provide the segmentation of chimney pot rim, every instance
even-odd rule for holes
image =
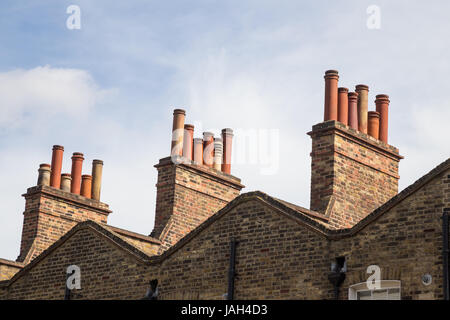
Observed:
[[[186,129],[192,129],[193,130],[194,129],[194,125],[190,124],[185,124],[184,127]]]
[[[368,117],[374,117],[378,118],[380,117],[380,113],[376,111],[368,111]]]
[[[46,163],[43,163],[38,166],[41,168],[42,168],[46,167],[51,168],[51,165]]]
[[[70,177],[71,179],[71,174],[69,173],[63,173],[62,172],[61,177]]]
[[[91,162],[94,164],[99,164],[103,165],[105,163],[103,161],[98,159],[95,159]]]
[[[233,129],[229,128],[226,128],[222,129],[221,133],[224,135],[232,135],[234,134]]]
[[[364,84],[359,84],[355,86],[355,90],[361,89],[359,90],[365,90],[369,91],[369,86]]]
[[[82,179],[92,179],[92,175],[84,174],[86,175],[82,175]]]
[[[60,145],[53,145],[53,150],[60,150],[64,151],[64,147]]]
[[[375,102],[380,102],[385,101],[390,102],[389,97],[387,94],[378,94],[380,95],[376,95],[376,99]]]
[[[338,92],[347,92],[350,90],[348,88],[344,87],[339,87],[338,90]]]
[[[183,109],[174,109],[173,112],[174,116],[176,114],[181,114],[186,115],[186,111]]]

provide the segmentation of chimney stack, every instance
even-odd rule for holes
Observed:
[[[173,113],[173,122],[172,133],[171,152],[171,156],[182,156],[183,150],[184,123],[186,114],[185,110],[181,109],[175,109]]]
[[[193,160],[195,164],[199,165],[203,165],[203,139],[199,138],[195,138],[194,140],[193,138],[194,147],[194,151]]]
[[[92,176],[90,175],[82,175],[81,191],[80,194],[85,197],[87,198],[91,198],[92,186]]]
[[[53,148],[51,167],[50,186],[54,187],[55,188],[59,188],[60,186],[60,181],[62,166],[64,147],[59,145],[54,145]]]
[[[355,87],[358,94],[358,102],[357,106],[358,112],[358,125],[359,131],[360,131],[367,134],[368,109],[368,95],[369,89],[368,85],[360,84]]]
[[[379,124],[380,116],[379,112],[375,111],[369,111],[368,114],[368,134],[376,139],[379,139]]]
[[[102,160],[94,159],[92,163],[92,185],[91,198],[95,200],[100,201],[101,188],[102,176],[103,162]]]
[[[221,171],[222,164],[223,150],[223,143],[221,138],[215,138],[214,141],[214,169],[220,171]]]
[[[43,186],[48,186],[50,185],[51,173],[51,166],[48,164],[40,164],[38,171],[39,172],[37,184],[38,186],[45,185]]]
[[[379,127],[379,139],[385,143],[387,144],[388,142],[388,112],[390,100],[389,101],[389,96],[384,94],[381,94],[376,96],[376,101],[375,99],[376,107],[376,111],[380,114]]]
[[[209,167],[213,167],[214,149],[214,134],[210,132],[204,132],[203,135],[203,142],[204,140],[203,149],[203,153],[204,165],[208,166]]]
[[[324,121],[333,120],[338,120],[338,80],[339,78],[338,71],[334,70],[329,70],[325,72],[325,102]]]
[[[72,179],[71,184],[71,193],[78,194],[80,194],[81,184],[82,166],[84,158],[82,153],[76,152],[74,152],[72,158],[72,166],[71,175]]]
[[[229,128],[224,128],[226,129],[222,129],[223,154],[222,165],[222,172],[229,174],[231,174],[231,156],[232,148],[233,130]]]
[[[183,157],[184,157],[190,160],[193,160],[193,142],[194,130],[194,126],[190,124],[185,124],[184,127],[183,149]]]
[[[348,89],[343,87],[339,87],[341,88],[338,88],[338,121],[346,125],[348,124]]]
[[[348,124],[352,129],[357,130],[358,130],[358,118],[357,107],[358,93],[354,92],[349,92],[348,95]]]
[[[60,189],[66,192],[70,192],[71,188],[71,180],[72,182],[71,174],[67,173],[63,173],[61,176],[61,180]]]

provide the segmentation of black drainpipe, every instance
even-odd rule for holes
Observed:
[[[236,274],[235,271],[235,265],[236,247],[237,242],[233,237],[230,242],[230,261],[228,277],[228,287],[227,300],[233,300],[234,298],[234,282]]]
[[[67,283],[68,280],[71,275],[72,274],[66,273],[65,289],[65,293],[64,300],[71,300],[71,291],[68,286]]]
[[[449,217],[448,213],[450,209],[445,207],[442,219],[443,237],[443,280],[444,300],[450,300],[449,287]]]
[[[337,300],[339,299],[339,293],[341,284],[343,283],[346,277],[347,266],[346,259],[345,257],[338,257],[332,265],[332,269],[331,273],[328,274],[328,279],[331,283],[333,285],[334,293],[334,299]]]

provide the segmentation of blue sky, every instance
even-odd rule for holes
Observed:
[[[105,160],[102,200],[111,206],[110,224],[149,235],[153,227],[156,173],[153,164],[169,154],[172,109],[181,107],[187,110],[187,121],[197,125],[196,136],[203,131],[230,127],[242,132],[276,132],[279,141],[268,145],[278,163],[269,175],[260,160],[233,165],[232,173],[242,179],[247,191],[260,190],[305,207],[309,206],[310,158],[311,141],[306,132],[323,118],[323,72],[329,68],[340,71],[340,85],[354,90],[355,84],[364,83],[370,86],[369,107],[373,108],[375,95],[381,93],[390,94],[390,144],[397,146],[405,158],[400,165],[400,190],[449,157],[449,81],[450,63],[448,58],[450,25],[448,1],[433,1],[432,5],[419,1],[232,1],[54,1],[2,1],[0,7],[0,257],[15,259],[19,252],[24,204],[21,194],[36,183],[38,164],[50,162],[52,144],[65,145],[64,172],[70,171],[70,154],[76,151],[84,152],[86,158],[84,170],[89,173],[91,160],[97,158]],[[81,30],[68,30],[66,8],[73,3],[81,8]],[[368,29],[366,23],[369,16],[366,11],[369,5],[378,5],[381,11],[381,29]]]

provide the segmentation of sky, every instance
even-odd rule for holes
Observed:
[[[195,124],[195,138],[204,131],[218,132],[227,127],[235,129],[232,172],[246,187],[243,192],[258,190],[304,207],[309,207],[311,140],[306,133],[323,119],[324,71],[330,69],[339,69],[339,85],[354,90],[354,86],[361,83],[369,85],[369,109],[374,109],[375,94],[390,95],[389,143],[399,148],[404,158],[400,164],[400,191],[450,156],[450,80],[450,40],[450,2],[353,0],[332,1],[266,1],[262,0],[192,1],[39,1],[2,0],[0,8],[0,257],[15,260],[19,253],[26,189],[36,185],[39,163],[51,163],[51,147],[56,144],[65,146],[63,172],[70,172],[70,157],[73,152],[84,152],[84,174],[90,174],[92,159],[103,159],[104,165],[101,200],[110,206],[109,224],[148,235],[153,227],[156,192],[156,162],[169,155],[173,108],[186,109],[186,123]],[[73,19],[75,11],[67,10],[72,4],[79,8],[79,19]]]

